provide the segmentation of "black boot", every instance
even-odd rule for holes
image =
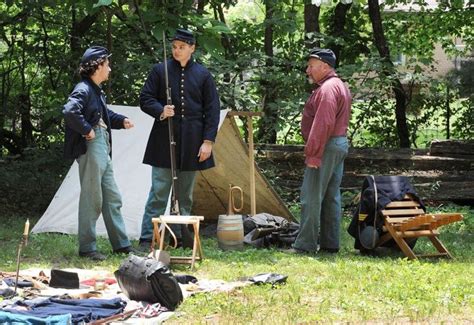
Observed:
[[[181,247],[186,248],[193,248],[194,242],[193,233],[189,230],[187,225],[181,225],[181,237],[180,239],[181,243]]]

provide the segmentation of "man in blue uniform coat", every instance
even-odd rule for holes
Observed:
[[[96,246],[96,221],[102,213],[108,234],[114,253],[128,253],[134,251],[127,236],[124,223],[120,209],[122,205],[121,196],[114,178],[111,156],[111,129],[130,128],[134,126],[131,120],[108,109],[103,92],[100,85],[107,80],[111,70],[109,66],[109,54],[106,48],[98,46],[93,46],[86,50],[81,60],[79,70],[82,80],[76,85],[63,109],[66,124],[65,141],[65,157],[75,159],[78,163],[81,188],[79,203],[78,219],[79,255],[94,260],[105,260],[106,256],[98,252]]]
[[[165,68],[163,63],[158,64],[153,67],[144,85],[140,95],[140,106],[143,111],[155,119],[149,138],[143,162],[152,166],[152,183],[143,218],[140,242],[140,246],[143,250],[149,249],[152,238],[152,218],[162,215],[165,211],[172,183],[170,159],[170,145],[168,131],[168,118],[173,118],[174,136],[176,144],[176,164],[178,181],[177,186],[177,198],[179,203],[181,215],[190,215],[192,204],[192,194],[195,182],[196,171],[214,167],[212,151],[218,128],[220,109],[218,93],[212,76],[207,69],[195,61],[192,55],[195,50],[195,38],[189,30],[178,29],[172,41],[172,54],[173,58],[166,61],[169,77],[169,86],[171,90],[172,105],[167,105],[165,77]],[[176,227],[174,231],[179,239],[181,233]]]

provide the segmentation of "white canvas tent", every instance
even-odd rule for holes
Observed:
[[[134,128],[127,130],[113,130],[113,159],[115,178],[121,193],[123,202],[122,211],[128,235],[132,239],[138,239],[140,235],[142,217],[151,182],[151,167],[141,163],[151,127],[153,123],[153,119],[136,107],[110,105],[111,110],[129,117],[135,124]],[[244,213],[249,213],[249,184],[248,151],[242,141],[232,118],[225,118],[226,111],[221,111],[221,125],[217,138],[214,153],[217,167],[199,173],[196,181],[193,211],[193,215],[202,215],[207,219],[217,219],[219,214],[226,214],[227,194],[229,184],[238,185],[244,189]],[[80,189],[77,163],[74,162],[64,180],[44,214],[32,229],[32,233],[55,232],[73,234],[77,234],[78,220],[77,214]],[[278,196],[257,169],[255,173],[257,213],[265,212],[291,219],[291,214]],[[101,216],[97,224],[97,235],[106,235],[105,225]]]

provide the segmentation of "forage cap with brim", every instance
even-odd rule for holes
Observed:
[[[318,48],[314,48],[316,49],[311,50],[309,54],[308,58],[315,58],[320,60],[326,63],[332,67],[335,68],[336,62],[336,57],[333,51],[329,49]]]
[[[196,42],[195,38],[192,32],[188,30],[184,29],[177,29],[175,34],[173,38],[172,37],[172,41],[178,40],[186,43],[190,45],[194,45]]]
[[[87,62],[95,60],[102,58],[107,58],[111,56],[111,55],[105,47],[99,46],[92,46],[87,49],[84,53],[81,59],[81,64],[87,63]]]

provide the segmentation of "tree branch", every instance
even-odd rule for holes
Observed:
[[[43,10],[41,9],[40,8],[41,25],[44,33],[43,44],[43,52],[44,56],[48,69],[48,74],[51,85],[55,91],[57,89],[57,85],[54,81],[52,66],[49,59],[48,52],[48,41],[49,37],[45,23]]]
[[[369,15],[372,25],[375,43],[377,49],[382,60],[383,65],[381,73],[387,77],[390,77],[393,91],[395,95],[396,104],[395,111],[397,130],[401,148],[410,148],[410,139],[406,115],[407,96],[400,81],[396,76],[396,73],[393,62],[391,60],[389,47],[384,34],[380,10],[380,6],[378,0],[368,0],[369,10]]]

